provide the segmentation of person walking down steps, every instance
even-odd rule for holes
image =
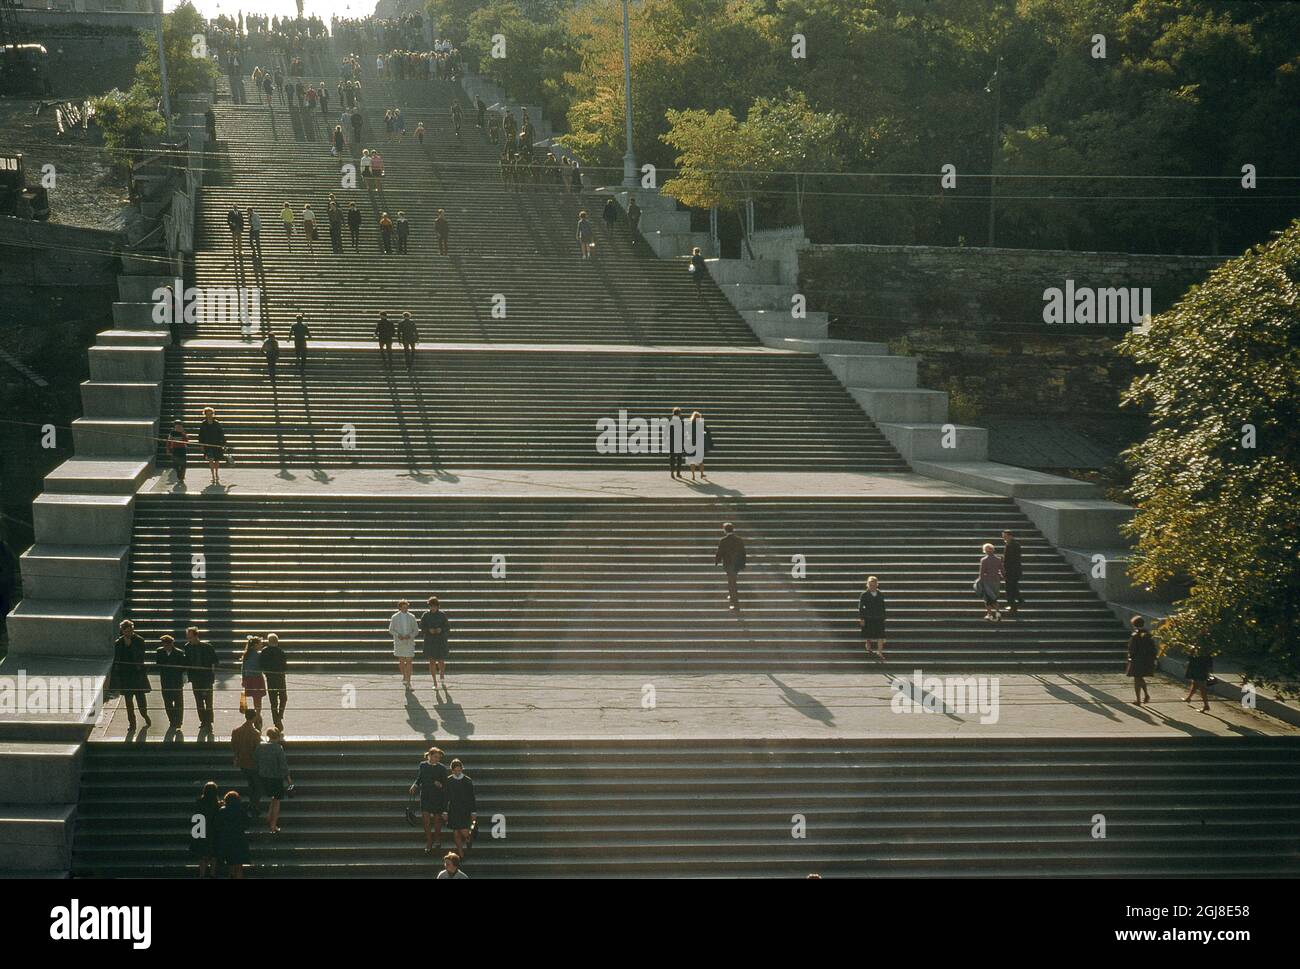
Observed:
[[[885,597],[879,589],[878,578],[873,575],[866,580],[865,588],[859,598],[858,611],[860,626],[868,656],[873,655],[872,642],[876,644],[874,655],[880,660],[884,661],[886,605]]]
[[[438,244],[439,255],[444,256],[448,256],[449,230],[449,223],[446,218],[444,210],[440,208],[437,210],[434,224],[435,232]]]
[[[355,202],[350,202],[346,215],[346,219],[349,231],[351,245],[354,252],[359,252],[359,237],[362,220],[362,216],[360,211],[356,206]]]
[[[587,211],[582,209],[579,213],[575,238],[580,243],[581,259],[585,261],[594,257],[595,245],[592,226],[589,220]]]
[[[388,317],[386,312],[381,310],[374,331],[374,335],[378,343],[382,361],[385,366],[391,367],[393,360],[393,342],[395,334],[395,328],[392,322]]]
[[[300,371],[305,368],[307,353],[307,341],[311,334],[309,329],[306,325],[302,314],[297,314],[295,322],[290,329],[290,335],[293,339],[296,361]]]
[[[388,627],[389,632],[393,640],[394,655],[398,662],[405,689],[412,690],[411,679],[413,665],[415,636],[419,631],[419,625],[416,619],[409,611],[409,603],[406,599],[398,602],[398,611],[391,616]]]
[[[208,407],[203,409],[203,420],[199,427],[198,440],[212,476],[212,484],[220,485],[219,466],[226,456],[227,440],[224,426],[216,419],[213,407]]]
[[[401,343],[404,356],[404,361],[408,369],[413,368],[416,354],[416,345],[418,341],[418,332],[410,312],[404,312],[401,320],[398,325],[398,336]]]

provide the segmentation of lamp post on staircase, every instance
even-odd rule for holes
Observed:
[[[624,157],[624,171],[623,186],[627,188],[636,188],[638,183],[636,159],[633,148],[632,101],[632,85],[630,63],[629,0],[622,0],[623,36],[623,56],[625,103],[626,151]]]
[[[172,122],[166,61],[163,13],[163,0],[157,0],[157,22],[156,26],[162,107],[168,138],[172,133]]]

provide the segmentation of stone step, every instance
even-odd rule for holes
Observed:
[[[152,423],[156,421],[162,401],[162,383],[110,383],[99,381],[84,381],[81,385],[83,413],[87,419],[125,419],[144,420]]]
[[[124,328],[100,331],[96,338],[98,346],[154,347],[165,347],[171,344],[171,335],[169,329],[129,329]]]
[[[921,462],[942,462],[983,463],[987,462],[988,432],[983,428],[952,423],[904,423],[882,422],[876,425],[914,471]]]
[[[857,354],[836,354],[824,353],[820,355],[831,371],[847,388],[896,389],[916,389],[918,358],[889,355],[872,356]]]
[[[130,542],[134,496],[115,494],[76,494],[55,492],[41,494],[32,502],[33,528],[37,542],[54,545],[75,545],[85,543],[92,537],[97,545],[120,546]]]
[[[96,599],[120,599],[125,595],[129,546],[79,545],[58,545],[37,543],[21,555],[23,591],[25,596],[39,600],[75,599],[80,596]]]
[[[1133,507],[1097,498],[1034,498],[1024,497],[1017,500],[1017,504],[1052,544],[1057,546],[1110,547],[1123,546],[1127,541],[1120,528],[1129,522],[1135,513]]]
[[[63,870],[70,867],[74,820],[76,815],[75,803],[59,805],[0,804],[0,867],[17,871],[34,870],[38,871]]]
[[[118,600],[73,599],[41,600],[28,598],[21,601],[7,616],[9,640],[9,657],[19,662],[25,662],[27,657],[100,658],[111,655],[118,624],[122,617],[122,602]]]
[[[907,423],[945,423],[947,419],[948,396],[943,392],[920,389],[849,388],[849,392],[871,419],[876,422]]]
[[[1091,483],[983,460],[971,461],[933,461],[923,460],[911,462],[913,469],[927,476],[951,481],[984,491],[1016,498],[1090,498],[1097,494],[1097,487]]]
[[[0,741],[0,791],[4,791],[4,801],[7,805],[38,803],[75,803],[78,795],[82,748],[81,744],[49,744]]]
[[[134,494],[149,476],[152,467],[150,461],[83,458],[72,458],[55,467],[44,479],[44,491],[77,494],[112,494],[125,495]]]
[[[93,346],[88,350],[91,380],[108,382],[158,382],[163,380],[165,368],[164,350],[160,347],[126,346]]]
[[[158,433],[158,425],[156,419],[140,418],[80,418],[73,421],[72,426],[75,453],[81,458],[116,458],[124,460],[132,458],[147,459],[153,457],[161,445]]]

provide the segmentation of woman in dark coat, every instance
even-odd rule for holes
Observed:
[[[228,791],[217,814],[217,838],[216,846],[219,861],[226,866],[229,878],[242,879],[244,866],[251,862],[247,832],[248,815],[238,792]]]
[[[1202,712],[1209,712],[1210,708],[1208,697],[1208,684],[1213,668],[1213,660],[1209,653],[1202,650],[1190,657],[1186,670],[1185,677],[1190,682],[1189,691],[1183,702],[1190,702],[1195,693],[1199,692],[1203,700]]]
[[[136,730],[135,707],[137,702],[146,727],[152,724],[147,709],[147,695],[151,690],[145,666],[146,652],[144,639],[135,633],[134,626],[130,620],[124,620],[120,625],[121,636],[114,642],[114,656],[109,678],[109,689],[121,694],[125,700],[128,717],[129,730]]]
[[[209,781],[204,786],[191,815],[191,833],[190,852],[197,858],[200,878],[216,878],[217,852],[217,831],[220,800],[216,783]]]
[[[204,419],[199,427],[198,439],[212,475],[212,484],[219,484],[219,466],[226,454],[226,438],[224,427],[216,420],[213,408],[208,407],[203,410]]]
[[[1128,659],[1126,674],[1134,678],[1135,704],[1140,706],[1151,701],[1144,678],[1155,673],[1157,650],[1153,637],[1145,628],[1145,622],[1142,616],[1134,616],[1131,621],[1133,631],[1128,643],[1127,651]]]
[[[417,777],[409,792],[413,794],[419,792],[426,844],[424,850],[426,854],[432,854],[435,848],[441,848],[443,814],[446,810],[446,780],[450,772],[447,766],[441,763],[443,751],[435,746],[426,751],[425,759],[419,764]]]
[[[473,783],[469,776],[463,773],[463,764],[458,758],[451,762],[451,772],[444,784],[446,803],[444,817],[449,827],[453,829],[458,854],[463,858],[467,851],[467,846],[471,839],[471,830],[476,820],[476,802]]]
[[[885,598],[878,588],[878,577],[871,576],[866,580],[865,589],[859,598],[858,609],[860,624],[868,655],[872,655],[872,641],[876,643],[875,654],[879,660],[884,660],[886,603]]]

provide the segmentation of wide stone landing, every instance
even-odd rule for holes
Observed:
[[[160,493],[246,496],[397,497],[570,498],[718,498],[861,497],[936,498],[987,497],[985,492],[911,473],[880,474],[841,472],[721,472],[704,481],[677,481],[668,476],[666,458],[650,455],[646,462],[661,461],[664,471],[649,471],[445,469],[424,474],[398,469],[223,468],[220,487],[209,485],[206,467],[195,462],[188,472],[186,487],[178,487],[169,473],[154,476],[142,487],[142,493]]]
[[[425,739],[700,738],[881,738],[1172,737],[1300,735],[1299,729],[1233,703],[1215,700],[1209,714],[1183,702],[1184,687],[1158,676],[1150,684],[1153,705],[1140,709],[1132,704],[1132,682],[1122,675],[1020,674],[984,677],[954,676],[915,684],[915,672],[846,674],[744,674],[456,675],[453,656],[449,693],[435,695],[430,676],[417,659],[413,692],[405,691],[395,669],[392,675],[290,675],[285,727],[290,739]],[[238,681],[229,675],[217,685],[215,736],[224,741],[240,722]],[[115,700],[100,719],[91,739],[127,739],[125,709]],[[128,738],[138,743],[169,740],[157,691],[151,698],[154,728]],[[183,740],[194,741],[198,727],[192,697],[187,694]]]

